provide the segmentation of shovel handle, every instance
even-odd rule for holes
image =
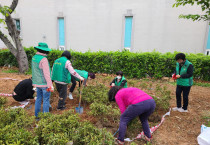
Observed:
[[[118,130],[114,133],[113,137],[114,136],[118,133],[119,129],[118,127]]]
[[[80,96],[79,103],[79,108],[80,106],[82,96],[81,98],[82,91],[82,88],[80,88]],[[81,85],[81,81],[80,79],[80,83]],[[79,86],[82,87],[82,86],[83,85]]]

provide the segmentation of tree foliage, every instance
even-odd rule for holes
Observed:
[[[210,0],[176,0],[176,3],[173,4],[173,7],[185,6],[186,5],[192,5],[190,6],[196,5],[200,6],[202,11],[205,13],[203,14],[190,14],[186,15],[182,14],[179,16],[179,18],[190,19],[194,21],[198,21],[202,20],[206,21],[210,20]]]

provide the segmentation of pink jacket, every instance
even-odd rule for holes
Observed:
[[[143,101],[151,99],[153,99],[153,98],[141,90],[137,88],[124,88],[120,90],[119,90],[116,95],[115,98],[116,102],[118,105],[120,109],[121,113],[122,114],[126,109],[129,105],[136,104]]]

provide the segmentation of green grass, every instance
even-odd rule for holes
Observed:
[[[206,87],[210,87],[210,83],[204,83],[198,82],[194,82],[194,85],[199,86]]]
[[[207,110],[206,110],[202,112],[202,117],[205,121],[205,123],[204,124],[208,127],[210,127],[210,112]]]
[[[2,72],[7,73],[18,73],[20,71],[18,70],[10,69],[8,70],[2,70]],[[25,75],[32,75],[32,70],[30,68],[29,70],[25,72]]]
[[[28,71],[25,72],[25,75],[32,75],[32,71],[30,67],[28,70]]]
[[[207,127],[210,127],[210,121],[207,121]]]
[[[2,70],[2,72],[7,73],[18,73],[20,71],[16,70],[10,69],[8,70]]]
[[[206,87],[210,87],[210,83],[206,83],[198,82],[193,82],[193,85],[197,86]],[[169,84],[176,85],[176,82],[168,82]]]

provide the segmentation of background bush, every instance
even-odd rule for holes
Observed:
[[[72,57],[71,61],[74,67],[74,68],[87,70],[88,71],[100,73],[114,73],[119,70],[122,70],[126,76],[133,78],[133,77],[140,78],[147,76],[158,78],[165,77],[170,77],[173,72],[174,72],[175,68],[175,62],[174,58],[177,52],[173,53],[168,53],[162,54],[158,52],[133,53],[128,51],[120,52],[101,52],[103,51],[95,52],[86,52],[84,53],[71,51]],[[210,81],[210,56],[206,56],[202,54],[185,54],[188,60],[193,63],[195,69],[194,73],[194,77],[200,79],[207,81]],[[16,60],[12,54],[7,50],[0,50],[0,66],[8,65],[17,66]],[[62,52],[57,50],[52,50],[48,57],[51,67],[55,60],[61,56]],[[30,66],[31,63],[31,57],[35,54],[36,50],[32,48],[25,48],[28,58]]]

